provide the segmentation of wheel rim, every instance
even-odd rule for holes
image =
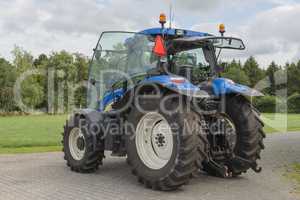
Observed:
[[[69,146],[70,152],[74,160],[80,160],[84,157],[85,151],[85,140],[84,136],[79,128],[74,128],[70,131],[69,138]]]
[[[168,163],[171,158],[173,151],[173,137],[170,125],[164,117],[160,114],[156,112],[151,112],[144,115],[139,122],[136,129],[136,133],[135,140],[138,154],[141,160],[145,165],[151,169],[157,170],[162,168]]]

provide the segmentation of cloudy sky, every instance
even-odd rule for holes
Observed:
[[[183,28],[218,34],[218,23],[226,24],[227,36],[237,36],[243,38],[247,46],[247,50],[242,52],[230,52],[227,56],[233,55],[237,58],[242,60],[251,55],[255,56],[261,65],[266,66],[273,60],[282,64],[300,59],[300,0],[200,0],[77,0],[0,0],[0,56],[11,59],[11,51],[16,44],[36,55],[43,53],[48,53],[65,49],[72,52],[80,52],[90,56],[101,31],[108,30],[126,30],[135,31],[158,26],[157,19],[160,12],[168,13],[170,1],[173,1],[174,13],[174,22],[177,28]]]

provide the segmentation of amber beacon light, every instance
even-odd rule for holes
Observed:
[[[160,13],[159,22],[162,26],[163,28],[164,26],[164,25],[166,22],[166,16],[163,12],[161,15]]]
[[[219,32],[221,33],[222,37],[226,31],[225,30],[225,25],[224,24],[220,24],[219,27]]]

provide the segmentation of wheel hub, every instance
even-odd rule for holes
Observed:
[[[77,140],[77,145],[78,149],[82,151],[83,150],[85,146],[85,142],[83,137],[79,137]]]
[[[221,159],[228,154],[229,154],[228,157],[234,151],[236,144],[237,140],[237,136],[235,126],[231,120],[226,116],[222,115],[220,115],[213,119],[213,121],[211,124],[210,134],[208,137],[210,142],[212,153],[213,153],[215,158],[218,157]]]
[[[155,144],[159,147],[163,147],[165,145],[166,141],[165,140],[165,136],[162,136],[164,135],[160,133],[156,135],[155,140]]]

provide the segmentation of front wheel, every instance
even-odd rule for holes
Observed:
[[[104,158],[104,145],[99,134],[97,133],[92,133],[91,129],[89,128],[91,124],[88,119],[82,118],[78,116],[74,116],[67,122],[64,128],[63,138],[62,142],[63,146],[64,158],[72,171],[83,173],[90,173],[96,171]]]
[[[147,112],[142,112],[134,106],[132,108],[128,118],[128,124],[133,127],[130,136],[128,136],[127,143],[128,163],[131,165],[133,174],[138,177],[139,182],[143,183],[146,187],[158,190],[173,190],[187,183],[190,177],[197,169],[195,163],[198,157],[197,154],[197,131],[200,131],[200,128],[197,114],[191,111],[175,111],[178,107],[178,101],[174,99],[166,101],[162,100],[158,102],[165,102],[168,110],[173,110],[172,114],[168,114],[164,113],[157,102],[158,101],[144,101],[143,106],[143,110],[147,110]]]

